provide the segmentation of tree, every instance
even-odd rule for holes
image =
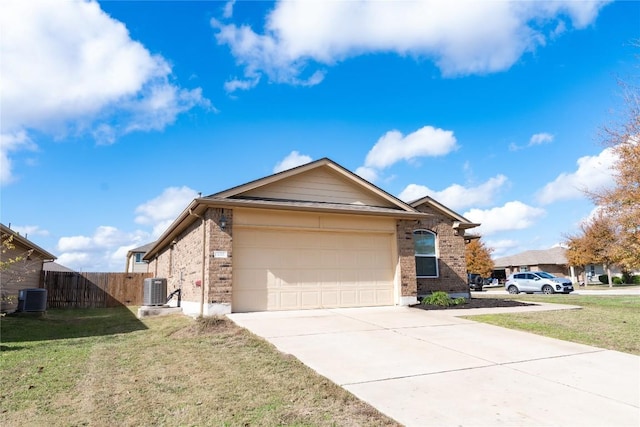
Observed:
[[[640,268],[640,166],[640,109],[640,92],[638,84],[620,81],[620,85],[622,89],[625,108],[625,112],[619,123],[608,126],[603,129],[602,143],[611,150],[615,160],[612,170],[615,184],[612,188],[599,190],[588,194],[593,201],[610,223],[613,230],[613,235],[610,240],[609,260],[628,272]],[[640,39],[632,44],[640,48]]]
[[[28,273],[29,275],[31,266],[27,262],[34,249],[29,249],[20,253],[13,242],[15,235],[2,233],[1,237],[0,264],[0,313],[4,310],[5,304],[14,304],[14,296],[6,291],[8,284],[22,282]]]
[[[465,258],[468,272],[478,274],[484,277],[491,277],[494,268],[494,264],[491,255],[494,249],[486,247],[479,239],[473,239],[465,246]]]
[[[598,211],[594,217],[582,223],[580,227],[580,234],[569,237],[566,242],[568,246],[567,255],[568,262],[572,265],[602,264],[607,273],[609,280],[609,286],[612,286],[611,272],[610,267],[617,260],[614,242],[617,238],[615,222],[602,211]]]
[[[640,267],[640,119],[640,91],[637,84],[626,82],[620,82],[626,107],[625,114],[619,124],[605,127],[603,137],[604,145],[610,147],[616,159],[613,169],[615,184],[614,188],[601,190],[592,194],[592,199],[616,225],[616,237],[614,254],[615,262],[624,269],[630,270]],[[640,48],[640,39],[633,44]]]

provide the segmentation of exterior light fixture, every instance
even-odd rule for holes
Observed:
[[[227,223],[227,219],[224,215],[224,214],[220,217],[219,222],[220,227],[223,231],[226,227]]]

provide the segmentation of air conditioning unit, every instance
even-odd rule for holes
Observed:
[[[47,290],[40,288],[28,288],[19,290],[17,312],[42,312],[46,311],[47,301]]]
[[[167,280],[164,278],[148,278],[144,279],[143,296],[143,306],[152,306],[165,305],[167,298]]]

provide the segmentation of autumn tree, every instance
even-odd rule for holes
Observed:
[[[603,128],[602,142],[613,155],[614,161],[612,168],[614,183],[612,187],[587,193],[599,209],[598,217],[584,224],[579,234],[568,239],[570,249],[569,256],[575,256],[574,265],[583,265],[586,258],[591,263],[614,263],[625,271],[632,271],[640,268],[640,91],[637,81],[621,81],[620,85],[623,95],[625,108],[624,114],[618,122]],[[640,40],[636,40],[633,45],[640,48]],[[595,239],[602,234],[607,236]],[[611,278],[609,273],[609,282],[611,286]],[[601,258],[606,253],[606,259]],[[599,246],[606,245],[606,249]],[[599,240],[596,245],[595,240]]]
[[[609,286],[612,286],[611,269],[611,265],[618,261],[615,243],[617,237],[617,227],[614,221],[604,212],[599,210],[594,217],[582,223],[580,227],[580,234],[570,237],[567,241],[568,246],[567,255],[568,262],[573,265],[602,264],[607,273]]]
[[[601,208],[604,215],[615,225],[615,237],[612,241],[611,255],[615,263],[625,270],[629,271],[640,268],[640,94],[638,87],[624,83],[625,99],[628,110],[622,124],[605,128],[603,141],[609,148],[616,159],[613,168],[613,173],[615,184],[612,188],[605,189],[592,193],[591,197],[595,204]]]
[[[473,239],[465,246],[465,258],[468,272],[478,274],[483,277],[489,277],[493,274],[494,264],[491,255],[494,249],[486,247],[479,239]]]

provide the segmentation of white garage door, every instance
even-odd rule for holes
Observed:
[[[388,233],[373,233],[292,231],[236,228],[233,233],[233,312],[319,308],[393,305],[392,235]]]

